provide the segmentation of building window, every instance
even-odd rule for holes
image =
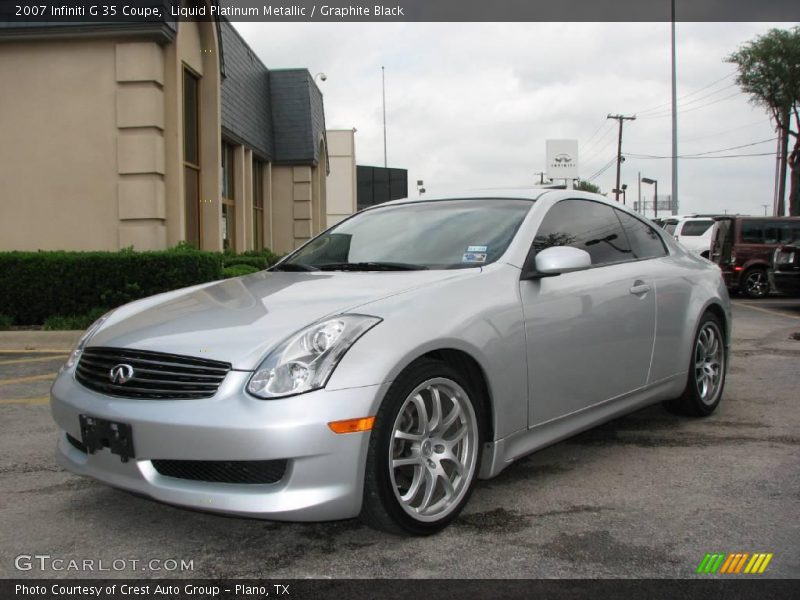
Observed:
[[[223,250],[233,250],[235,247],[235,211],[234,168],[234,147],[230,144],[223,142],[222,147],[222,181],[223,185],[222,194],[222,218]]]
[[[264,248],[264,198],[263,189],[264,163],[258,161],[254,161],[252,170],[253,174],[253,237],[254,249],[259,250]]]
[[[184,69],[183,78],[183,127],[184,173],[184,193],[186,224],[185,238],[187,242],[200,248],[200,231],[201,227],[200,204],[200,163],[199,150],[200,146],[199,133],[199,80],[189,69]]]

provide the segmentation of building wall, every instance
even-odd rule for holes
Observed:
[[[44,43],[9,42],[0,46],[0,80],[2,87],[0,94],[0,249],[35,250],[39,249],[114,250],[119,248],[117,188],[116,45],[113,41],[87,40],[78,43],[63,41]]]
[[[210,250],[222,249],[221,188],[221,140],[234,144],[236,251],[253,250],[253,165],[256,160],[263,162],[264,245],[282,254],[290,251],[327,227],[326,206],[327,169],[324,128],[317,137],[317,149],[309,150],[305,159],[289,160],[275,166],[262,150],[245,140],[246,127],[237,135],[222,124],[222,78],[219,61],[220,49],[214,22],[181,22],[173,41],[129,37],[41,39],[29,42],[3,40],[0,50],[0,250],[115,250],[131,246],[140,251],[169,248],[186,239],[183,133],[183,70],[188,67],[199,79],[200,129],[200,247]],[[311,111],[305,105],[300,112],[309,121],[282,133],[290,141],[313,135],[322,116],[311,122]],[[307,71],[297,70],[281,77],[302,82],[298,89],[317,89]],[[240,68],[242,81],[264,68],[262,64],[252,74]],[[262,97],[265,107],[272,99]]]
[[[330,227],[357,211],[355,142],[354,137],[355,131],[351,129],[345,130],[327,130],[327,136],[330,171],[327,181],[327,192],[326,199],[327,205],[326,226]]]

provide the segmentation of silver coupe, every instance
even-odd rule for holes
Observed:
[[[494,477],[519,457],[621,415],[661,401],[672,412],[707,417],[719,404],[725,380],[731,318],[728,296],[717,265],[688,252],[644,218],[600,196],[566,189],[417,201],[395,201],[359,212],[305,244],[267,271],[162,294],[125,305],[104,316],[85,333],[52,386],[52,413],[59,427],[57,458],[69,470],[164,502],[205,510],[279,520],[315,521],[360,517],[369,525],[392,532],[431,534],[444,528],[465,506],[476,479]]]

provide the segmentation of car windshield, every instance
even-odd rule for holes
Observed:
[[[481,266],[495,261],[504,253],[534,202],[527,200],[496,199],[473,199],[417,202],[372,209],[356,215],[316,238],[277,266],[276,270],[384,270],[451,269]]]
[[[664,226],[665,231],[670,235],[674,234],[676,227],[678,223],[677,221],[667,221]]]

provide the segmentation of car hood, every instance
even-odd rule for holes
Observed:
[[[234,369],[251,370],[256,369],[267,352],[294,332],[324,317],[358,309],[369,315],[366,304],[423,286],[440,285],[447,280],[466,276],[475,269],[455,271],[359,272],[264,272],[171,292],[129,304],[116,310],[87,345],[147,350],[207,358],[231,363]]]

